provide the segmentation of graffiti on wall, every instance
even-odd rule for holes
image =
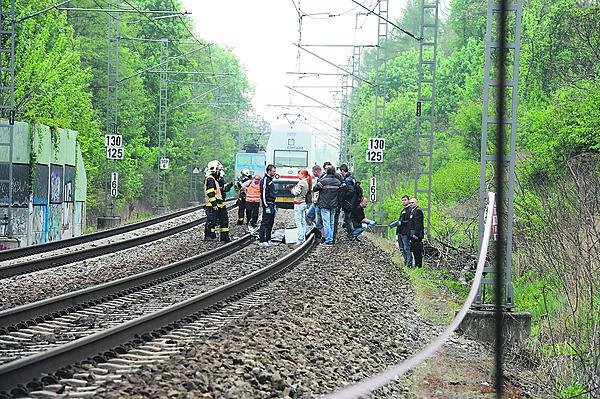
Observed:
[[[74,207],[74,203],[62,202],[61,223],[61,239],[70,238],[72,237],[72,219]]]
[[[50,204],[60,204],[63,200],[63,165],[56,165],[52,164],[50,172]]]
[[[27,228],[29,211],[27,208],[19,208],[13,209],[12,216],[12,222],[13,234],[16,236],[26,236],[27,232]]]
[[[33,219],[32,244],[41,244],[47,242],[48,222],[49,215],[48,212],[48,205],[44,205],[40,206],[33,206]]]
[[[34,197],[33,201],[34,205],[48,205],[49,185],[49,165],[41,165],[37,164],[35,168],[34,179],[34,187],[33,191]]]
[[[60,240],[61,236],[61,208],[62,210],[61,204],[49,204],[49,221],[47,237],[47,241],[55,241]]]
[[[75,166],[66,165],[64,169],[64,202],[75,202]]]
[[[81,235],[83,230],[83,212],[84,202],[76,202],[75,205],[75,210],[73,223],[73,227],[74,235],[77,236]]]
[[[30,173],[30,169],[29,165],[21,164],[13,164],[12,173],[13,173],[12,188],[12,203],[14,207],[27,207],[28,203],[30,188],[29,177]],[[9,193],[7,183],[0,183],[0,204],[7,205]],[[0,164],[0,176],[9,176],[9,164]]]

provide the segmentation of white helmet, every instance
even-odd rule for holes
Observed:
[[[207,168],[208,173],[212,174],[216,174],[217,173],[223,169],[223,165],[217,160],[213,160],[208,163]]]
[[[249,169],[245,168],[241,170],[241,175],[243,176],[247,176],[247,177],[251,176],[251,173]]]

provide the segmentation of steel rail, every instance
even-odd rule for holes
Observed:
[[[313,230],[305,242],[295,250],[274,263],[236,280],[169,307],[74,341],[47,351],[13,361],[0,366],[0,391],[10,392],[14,388],[26,391],[25,384],[35,381],[35,385],[39,385],[38,379],[44,374],[51,373],[75,363],[83,361],[91,357],[105,359],[107,354],[116,347],[123,351],[123,346],[135,340],[142,342],[162,335],[178,326],[177,322],[185,318],[189,318],[210,307],[226,299],[243,294],[251,289],[256,288],[302,260],[312,249],[316,244],[316,230]]]
[[[0,311],[0,335],[5,331],[13,331],[56,318],[68,313],[81,310],[85,307],[94,305],[147,288],[198,269],[216,260],[232,254],[245,247],[255,239],[252,235],[248,234],[239,239],[203,253],[171,264],[94,286],[39,301]]]
[[[188,208],[175,212],[155,218],[150,219],[129,224],[116,228],[104,230],[71,238],[40,244],[33,245],[25,247],[12,249],[0,252],[0,261],[4,261],[63,248],[70,246],[77,245],[123,233],[153,225],[177,217],[203,209],[203,204],[192,208]]]
[[[61,254],[45,257],[41,259],[35,259],[9,265],[0,266],[0,279],[62,265],[111,253],[161,239],[204,223],[206,216],[201,218],[167,229],[138,237],[135,237],[104,245],[95,247],[82,249],[76,252]],[[160,221],[164,221],[174,217],[171,213],[168,218]],[[228,209],[232,208],[236,205],[229,205]],[[148,225],[159,223],[155,222]]]

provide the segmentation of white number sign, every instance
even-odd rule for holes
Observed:
[[[116,172],[112,172],[111,177],[110,189],[110,193],[111,197],[115,198],[118,194],[118,173]]]
[[[159,168],[162,170],[168,169],[169,168],[169,164],[170,162],[169,158],[162,157],[159,161]]]
[[[121,148],[123,143],[122,139],[122,135],[119,135],[113,134],[111,135],[105,135],[105,146],[108,148]]]
[[[368,141],[368,150],[382,150],[382,152],[385,148],[385,139],[383,138],[369,138]]]
[[[109,147],[106,148],[106,153],[107,159],[116,160],[122,160],[124,157],[124,153],[123,148]]]
[[[376,178],[374,175],[370,180],[370,187],[369,194],[371,203],[375,203],[376,201]]]
[[[385,147],[385,138],[368,138],[368,147],[366,153],[366,162],[373,163],[378,163],[383,162],[383,154]]]
[[[379,163],[383,162],[383,150],[367,150],[366,153],[366,162],[373,163]]]

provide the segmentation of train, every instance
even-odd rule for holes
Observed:
[[[257,146],[249,145],[250,146],[245,146],[241,152],[236,153],[235,164],[235,176],[238,177],[243,169],[248,169],[253,176],[256,173],[263,175],[266,165],[266,156],[264,151]]]
[[[293,196],[289,190],[298,182],[298,170],[307,169],[312,174],[312,166],[316,164],[322,165],[325,161],[334,162],[339,157],[327,145],[315,145],[316,139],[315,132],[310,126],[298,121],[293,124],[286,123],[272,125],[265,152],[257,146],[249,145],[236,154],[235,163],[235,173],[236,179],[240,174],[242,169],[248,169],[252,175],[257,173],[263,176],[267,164],[272,164],[276,166],[277,170],[274,181],[277,195],[276,205],[280,208],[293,208]],[[235,196],[233,188],[228,195]]]
[[[310,174],[313,165],[329,161],[335,162],[337,155],[325,150],[326,146],[317,147],[315,143],[316,133],[311,127],[299,120],[292,124],[288,123],[273,125],[271,130],[266,149],[266,163],[275,165],[277,169],[274,181],[277,195],[276,206],[280,208],[293,208],[293,196],[289,190],[298,182],[298,170],[307,168]]]

